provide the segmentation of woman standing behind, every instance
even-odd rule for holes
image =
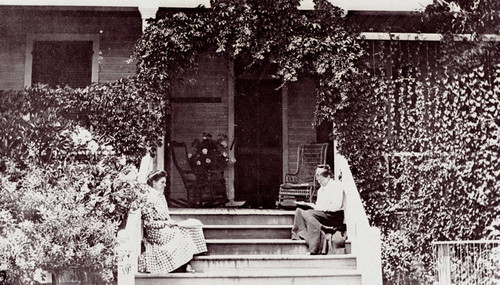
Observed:
[[[151,187],[147,199],[146,204],[142,210],[142,217],[144,224],[145,232],[144,236],[145,250],[139,258],[139,272],[160,273],[167,273],[183,267],[192,259],[193,255],[207,252],[206,242],[201,228],[202,224],[197,220],[191,219],[185,222],[178,223],[172,220],[169,214],[168,206],[163,192],[166,185],[167,176],[165,171],[157,170],[152,172],[148,175],[147,184]]]

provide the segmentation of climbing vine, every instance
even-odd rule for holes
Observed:
[[[388,284],[401,284],[402,279],[423,281],[432,277],[433,263],[431,242],[438,240],[474,240],[484,238],[497,227],[500,214],[500,165],[499,161],[500,129],[500,89],[499,85],[500,65],[498,58],[499,46],[497,42],[486,40],[484,34],[499,32],[498,8],[492,1],[458,1],[452,2],[436,1],[423,15],[424,19],[445,21],[440,27],[444,37],[440,43],[391,41],[387,42],[365,42],[367,50],[372,52],[364,59],[370,63],[353,94],[349,98],[348,106],[334,117],[341,152],[349,157],[371,220],[384,230],[384,275]]]
[[[316,102],[317,100],[316,117],[318,121],[331,118],[337,109],[344,107],[352,87],[353,78],[359,73],[357,61],[365,52],[356,40],[357,32],[346,18],[341,17],[343,11],[324,0],[315,0],[315,10],[306,12],[298,9],[300,1],[294,0],[266,1],[247,0],[245,1],[212,1],[209,9],[200,8],[194,11],[169,14],[164,18],[152,21],[136,46],[134,57],[138,62],[138,77],[169,96],[171,88],[181,72],[194,65],[200,53],[244,62],[247,70],[271,70],[273,77],[281,80],[283,85],[297,80],[301,75],[317,79]]]

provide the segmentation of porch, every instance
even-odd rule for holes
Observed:
[[[203,229],[207,240],[208,254],[195,257],[191,263],[196,273],[174,273],[159,275],[137,273],[137,258],[140,253],[140,245],[142,237],[140,213],[131,213],[128,218],[126,228],[118,233],[121,241],[120,252],[125,258],[119,263],[118,285],[149,284],[162,284],[166,282],[174,284],[205,284],[210,281],[222,284],[254,284],[256,280],[263,284],[295,284],[299,282],[326,284],[336,283],[358,285],[371,285],[382,284],[380,231],[374,227],[370,227],[346,159],[337,155],[337,171],[341,171],[345,188],[345,220],[348,238],[342,255],[307,255],[307,248],[304,241],[291,240],[291,230],[294,214],[294,210],[221,208],[213,209],[171,209],[172,219],[181,221],[190,218],[199,219],[204,224]],[[142,164],[140,173],[147,173],[143,167],[149,164]]]

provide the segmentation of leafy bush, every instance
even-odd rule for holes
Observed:
[[[147,151],[154,153],[159,145],[165,132],[167,107],[162,94],[148,90],[138,79],[131,78],[103,84],[94,84],[82,89],[62,88],[52,89],[45,85],[38,85],[23,91],[8,91],[0,94],[1,108],[1,120],[2,150],[9,154],[26,151],[27,147],[23,142],[26,136],[39,137],[39,141],[50,144],[52,134],[43,128],[50,128],[61,129],[72,122],[80,125],[98,134],[103,143],[111,146],[119,155],[124,154],[128,160],[137,164]],[[44,149],[50,150],[53,146],[47,145]],[[27,123],[35,124],[28,128]],[[37,133],[24,133],[30,130]],[[39,115],[40,119],[32,118]],[[55,125],[47,126],[48,122]]]
[[[411,235],[408,231],[400,230],[393,230],[382,236],[382,260],[384,276],[384,284],[388,285],[397,284],[408,284],[413,281],[425,279],[426,280],[425,284],[432,284],[432,277],[428,272],[422,271],[422,268],[414,265],[421,264],[422,260],[420,254],[414,250],[416,245]]]
[[[63,130],[59,148],[51,150],[55,153],[66,153],[58,159],[54,159],[43,164],[28,163],[21,170],[13,160],[4,160],[4,169],[0,174],[0,203],[4,206],[0,215],[0,263],[7,265],[12,284],[31,284],[35,271],[41,269],[57,273],[69,269],[76,269],[81,273],[101,273],[103,281],[111,281],[117,264],[116,235],[119,226],[125,219],[130,209],[138,208],[143,202],[143,186],[137,182],[137,172],[134,166],[128,165],[105,146],[98,146],[90,133],[82,128],[77,128],[73,131]]]
[[[135,111],[132,106],[122,105],[116,96],[128,97],[115,91],[120,83],[104,86],[94,85],[86,89],[49,89],[42,85],[23,91],[3,92],[0,97],[0,203],[2,207],[0,214],[0,264],[6,267],[10,284],[34,284],[36,273],[43,269],[58,274],[63,270],[76,269],[79,279],[88,273],[98,273],[104,282],[111,282],[119,257],[115,249],[117,243],[116,234],[130,209],[142,206],[144,185],[137,183],[137,171],[132,163],[147,149],[155,145],[162,133],[157,120],[162,113],[154,113],[155,107],[150,108],[151,114],[143,114],[149,110]],[[143,133],[125,136],[125,132],[146,125]],[[85,103],[101,100],[99,108],[89,107]],[[116,133],[111,133],[117,126],[113,120],[123,120]],[[72,101],[73,96],[81,96],[81,106]],[[100,117],[101,113],[108,115],[107,121]]]

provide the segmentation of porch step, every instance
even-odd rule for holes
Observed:
[[[293,225],[294,211],[288,210],[240,209],[224,209],[171,209],[170,214],[172,218],[177,221],[181,221],[190,218],[194,218],[199,220],[206,225]]]
[[[273,255],[294,254],[306,254],[308,251],[305,241],[301,240],[281,239],[206,239],[209,255],[262,255],[260,254],[268,255],[275,254]]]
[[[152,274],[136,274],[135,285],[158,285],[162,284],[177,285],[204,285],[208,284],[227,285],[253,285],[257,284],[262,285],[282,285],[303,284],[326,285],[338,284],[347,285],[357,285],[361,284],[361,274],[356,270],[334,270],[330,271],[322,269],[317,270],[308,268],[309,269],[282,269],[274,270],[270,269],[266,270],[256,269],[258,270],[245,271],[198,273],[188,273]]]
[[[157,285],[161,284],[178,285],[199,285],[203,284],[232,285],[266,285],[299,284],[330,285],[334,284],[351,285],[361,285],[361,275],[357,270],[357,257],[351,254],[331,255],[307,255],[308,249],[304,240],[291,240],[291,230],[295,211],[279,210],[227,209],[171,209],[171,215],[174,220],[180,221],[193,218],[200,220],[203,224],[203,231],[206,239],[208,250],[207,255],[195,256],[190,263],[196,273],[142,274],[136,274],[136,285]],[[350,245],[348,241],[345,248],[349,251]]]
[[[303,269],[307,268],[312,269],[335,270],[356,270],[356,258],[352,255],[303,255],[218,255],[196,256],[190,263],[196,272],[217,272],[238,271],[240,272],[249,270],[262,269],[276,270],[281,269]]]
[[[206,239],[217,239],[222,237],[226,239],[291,239],[291,234],[292,224],[288,225],[203,225],[203,231]]]

